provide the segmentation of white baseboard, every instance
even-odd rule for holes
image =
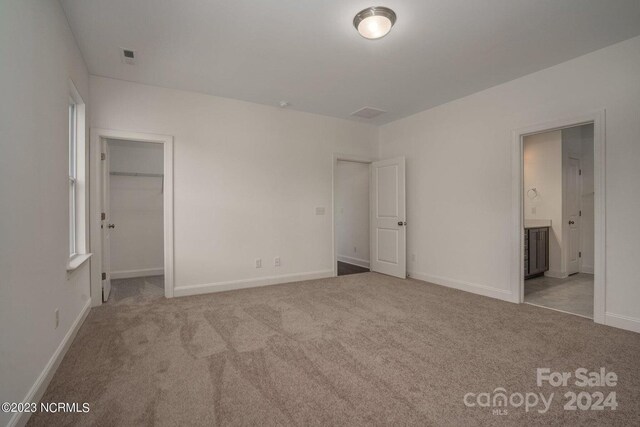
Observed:
[[[229,281],[206,284],[195,285],[176,287],[174,290],[174,297],[186,296],[202,294],[248,288],[287,283],[301,281],[334,277],[334,272],[332,268],[331,270],[326,270],[302,273],[297,273],[274,276],[263,277],[251,279]]]
[[[163,275],[164,273],[164,268],[152,268],[150,269],[127,270],[121,271],[113,271],[110,273],[111,279],[121,279],[141,277]]]
[[[545,272],[544,271],[544,276],[553,278],[562,279],[569,277],[569,275],[565,272],[555,271],[549,270]]]
[[[341,255],[338,255],[337,258],[338,261],[350,264],[355,265],[366,268],[370,268],[370,264],[369,260],[360,259]]]
[[[52,378],[69,348],[90,310],[91,300],[88,300],[64,337],[62,341],[51,357],[43,370],[23,400],[23,403],[39,402],[46,390]],[[26,412],[14,414],[7,425],[9,427],[23,427],[27,422],[31,414]]]
[[[503,300],[509,302],[513,302],[517,303],[514,296],[510,290],[505,290],[459,280],[422,273],[414,272],[409,272],[408,275],[412,278],[463,291]]]
[[[605,315],[605,323],[606,325],[622,329],[628,330],[633,332],[640,333],[640,318],[636,318],[632,317],[615,314],[607,312]]]
[[[581,273],[594,274],[594,266],[586,265],[582,265],[580,269],[580,271]]]

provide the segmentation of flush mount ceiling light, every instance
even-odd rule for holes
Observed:
[[[377,39],[382,37],[389,33],[389,32],[396,21],[396,15],[394,11],[385,7],[377,6],[379,7],[372,7],[362,10],[354,17],[353,24],[354,26],[360,34],[362,36],[368,39]]]

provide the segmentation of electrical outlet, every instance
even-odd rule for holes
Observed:
[[[262,260],[260,259],[256,259],[255,262],[255,268],[262,268]]]
[[[531,213],[534,214],[536,214],[537,210],[537,209],[536,207],[532,207],[531,209]]]
[[[416,254],[412,254],[411,257],[411,261],[414,262],[416,261]]]
[[[280,257],[275,257],[274,260],[274,266],[276,267],[280,267],[281,263]]]
[[[54,312],[54,329],[57,329],[59,325],[59,310],[57,307]]]
[[[355,254],[357,251],[357,247],[354,246],[353,251]]]

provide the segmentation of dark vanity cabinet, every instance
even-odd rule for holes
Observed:
[[[526,228],[524,235],[524,273],[525,279],[541,275],[549,269],[549,227],[541,227],[537,228]]]

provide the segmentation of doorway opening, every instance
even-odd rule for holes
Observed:
[[[96,221],[91,224],[92,271],[91,282],[91,297],[93,307],[101,304],[143,300],[173,296],[173,137],[167,136],[98,129],[91,129],[91,154],[93,173],[91,212]]]
[[[103,223],[103,269],[107,274],[103,288],[103,302],[118,302],[132,298],[147,300],[164,297],[163,210],[164,182],[163,168],[164,164],[162,143],[106,139],[103,143],[105,158],[105,175],[103,199],[103,210],[107,224],[106,231]]]
[[[342,273],[351,274],[368,270],[404,279],[406,278],[406,205],[405,178],[406,162],[404,157],[381,160],[377,161],[366,157],[341,154],[333,154],[333,199],[332,203],[333,219],[333,250],[334,276],[341,275],[338,266],[342,267]],[[368,241],[368,261],[365,257],[367,253]]]
[[[368,272],[370,265],[369,249],[370,245],[369,232],[369,180],[370,172],[369,163],[338,159],[335,168],[335,218],[337,261],[337,276]]]
[[[524,248],[524,302],[593,319],[594,283],[594,142],[593,123],[525,136],[523,143],[523,163],[524,183],[523,192],[525,241]]]
[[[513,160],[513,192],[512,277],[514,302],[531,304],[593,319],[596,323],[605,323],[605,266],[605,136],[604,132],[605,114],[603,110],[576,117],[532,126],[514,131]]]

